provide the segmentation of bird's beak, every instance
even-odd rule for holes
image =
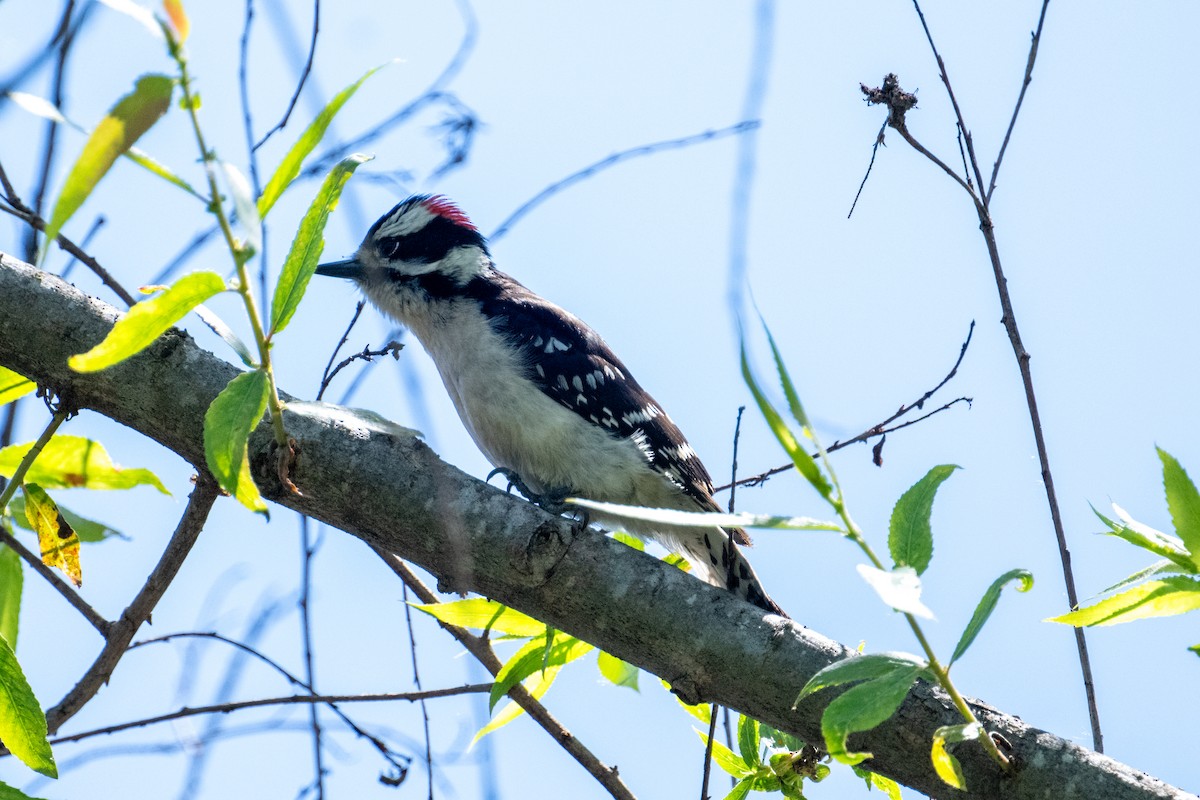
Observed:
[[[349,279],[360,279],[363,275],[363,268],[360,262],[355,257],[339,261],[319,265],[316,269],[316,274],[321,275]]]

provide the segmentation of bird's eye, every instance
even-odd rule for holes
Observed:
[[[391,239],[389,240],[385,240],[380,246],[380,254],[385,258],[391,259],[395,257],[400,247],[398,239]]]

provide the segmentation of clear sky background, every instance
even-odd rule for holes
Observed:
[[[348,140],[422,95],[469,38],[462,66],[441,87],[457,100],[430,103],[388,134],[357,148],[376,157],[356,174],[326,233],[329,259],[350,255],[373,220],[412,191],[449,194],[487,234],[547,186],[615,153],[743,122],[753,60],[768,64],[754,149],[744,252],[747,279],[826,442],[855,435],[935,385],[951,367],[972,320],[978,324],[962,369],[937,398],[975,400],[889,438],[878,469],[863,445],[834,456],[855,518],[882,551],[892,502],[936,463],[963,467],[942,487],[934,513],[935,557],[924,583],[935,647],[948,654],[986,586],[1013,566],[1031,569],[1038,583],[1028,595],[1009,593],[955,676],[963,691],[1084,745],[1091,737],[1071,631],[1041,621],[1066,609],[1065,592],[1023,395],[976,216],[964,192],[890,131],[852,219],[846,219],[885,112],[864,105],[858,84],[878,85],[889,71],[921,99],[909,130],[949,164],[959,164],[952,113],[914,9],[908,3],[512,3],[326,3],[312,77],[287,129],[258,152],[260,171],[268,172],[328,97],[372,67],[399,57],[355,95],[333,128]],[[1143,522],[1169,531],[1156,443],[1200,476],[1197,424],[1198,279],[1195,134],[1200,118],[1188,87],[1197,70],[1200,6],[1186,2],[1144,4],[1052,2],[1032,83],[992,201],[1000,250],[1033,370],[1080,594],[1087,598],[1152,560],[1106,536],[1088,507],[1118,502]],[[553,195],[492,242],[498,266],[593,324],[679,424],[717,477],[728,475],[736,408],[751,401],[738,373],[729,298],[737,229],[734,187],[747,139],[728,136],[625,161]],[[37,783],[12,759],[0,761],[0,779],[47,797],[297,797],[313,776],[304,712],[294,709],[186,721],[57,748],[63,780]],[[296,517],[279,509],[269,524],[223,501],[145,635],[207,629],[246,639],[297,673],[302,663],[295,599],[300,552]],[[1088,632],[1107,753],[1192,792],[1200,789],[1200,765],[1192,755],[1199,705],[1195,615]],[[321,534],[313,601],[318,688],[327,692],[403,691],[413,686],[401,587],[361,542],[332,529]],[[603,683],[592,664],[573,665],[546,698],[548,706],[643,798],[696,797],[703,753],[692,722],[649,674],[639,694]],[[129,535],[84,550],[85,598],[112,619],[140,586],[183,508],[191,469],[168,451],[88,412],[66,431],[100,438],[121,465],[153,467],[175,495],[62,493],[60,501]],[[772,595],[801,623],[853,647],[916,651],[908,627],[857,578],[858,551],[831,536],[760,532],[749,556]],[[474,700],[442,700],[430,706],[439,798],[604,797],[604,791],[525,718],[465,752],[487,709]],[[1020,86],[1040,3],[969,4],[931,1],[924,6],[985,170],[989,173]],[[129,287],[150,282],[210,223],[199,203],[128,163],[119,163],[65,232],[80,240],[98,214],[106,219],[88,249]],[[229,679],[227,647],[160,645],[127,655],[108,688],[66,727],[69,733],[216,700]],[[172,70],[161,45],[127,17],[96,7],[66,68],[66,113],[88,127],[144,73]],[[444,459],[481,478],[490,468],[461,428],[428,360],[416,345],[370,370],[351,400],[420,430]],[[193,1],[190,52],[208,138],[221,156],[250,171],[237,84],[244,4]],[[96,656],[99,639],[53,592],[28,576],[18,654],[43,704],[55,704]],[[299,74],[312,22],[308,3],[257,2],[248,75],[256,136],[279,120]],[[357,299],[352,286],[317,282],[275,350],[282,389],[309,398]],[[326,717],[332,730],[330,797],[424,797],[422,759],[399,790],[380,786],[375,753]],[[36,0],[0,3],[0,80],[10,76],[49,39],[61,9]],[[0,162],[27,197],[39,162],[43,123],[0,99]],[[482,671],[427,619],[413,621],[426,688],[480,680]],[[790,474],[737,495],[740,510],[826,516],[814,493]],[[185,116],[176,108],[140,144],[197,183],[201,174]],[[423,751],[419,711],[404,704],[350,707],[353,718],[417,755]],[[273,276],[317,183],[296,185],[272,213],[265,259]],[[784,462],[756,412],[746,411],[739,460],[746,475]],[[441,124],[467,107],[480,122],[464,165],[445,172]],[[284,694],[291,689],[262,665],[243,664],[229,698]],[[384,343],[390,326],[370,312],[349,340],[353,349]],[[229,270],[228,256],[210,244],[191,252],[182,269]],[[865,797],[846,769],[810,797]],[[57,187],[84,139],[65,131],[54,164]],[[46,412],[29,402],[21,412],[19,442],[36,437]],[[0,219],[0,249],[20,254],[21,225]],[[79,266],[70,276],[85,291],[116,299]],[[232,358],[195,319],[187,327],[205,347]],[[48,96],[48,65],[18,88]],[[235,297],[210,304],[242,331]],[[228,733],[206,749],[195,745],[215,723]]]

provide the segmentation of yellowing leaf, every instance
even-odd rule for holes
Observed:
[[[1200,608],[1200,582],[1190,577],[1177,576],[1159,580],[1148,581],[1133,588],[1072,612],[1045,620],[1081,627],[1113,625],[1150,617],[1176,615]]]
[[[164,332],[199,304],[226,289],[224,278],[214,272],[202,271],[184,276],[156,297],[139,302],[117,321],[104,340],[85,353],[71,356],[67,364],[78,372],[93,372],[104,369],[125,360],[150,345]]]
[[[174,30],[177,42],[181,44],[187,40],[190,32],[190,21],[183,7],[181,0],[163,0],[163,8]]]
[[[25,480],[49,488],[127,489],[140,485],[150,485],[165,494],[170,494],[155,474],[146,469],[127,469],[113,463],[102,444],[86,438],[69,435],[55,435],[45,446],[26,474]],[[34,443],[28,442],[0,449],[0,474],[9,478]]]
[[[24,483],[23,488],[26,518],[38,536],[43,564],[61,570],[77,588],[83,583],[79,558],[79,539],[54,502],[41,487],[33,483]]]
[[[511,700],[495,714],[491,721],[477,732],[471,741],[472,746],[486,735],[506,725],[524,713],[524,709],[514,701]],[[539,673],[535,673],[522,684],[534,699],[540,699],[550,687],[556,678],[562,666],[551,666]]]
[[[80,207],[119,156],[126,152],[169,108],[174,83],[173,79],[164,75],[144,75],[138,79],[134,91],[122,98],[95,128],[67,177],[45,230],[47,246],[54,241],[63,226]]]
[[[412,604],[412,607],[424,612],[447,624],[466,628],[497,631],[516,636],[532,637],[544,634],[546,628],[545,624],[516,610],[509,608],[498,602],[481,598],[468,598],[450,602],[429,604]]]
[[[4,367],[0,367],[0,406],[19,398],[33,391],[36,387],[34,382]]]

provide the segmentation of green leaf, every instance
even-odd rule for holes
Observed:
[[[890,800],[902,800],[902,796],[899,784],[895,781],[891,779],[875,773],[868,772],[867,781],[870,786],[879,789],[887,795]]]
[[[950,660],[951,665],[963,655],[971,645],[997,605],[1002,590],[1009,582],[1018,581],[1017,590],[1021,592],[1028,592],[1033,587],[1033,575],[1024,569],[1012,569],[996,579],[986,591],[979,602],[971,619],[963,632]]]
[[[930,521],[933,503],[938,488],[958,467],[954,465],[939,465],[929,470],[927,474],[904,493],[894,506],[890,523],[888,545],[895,566],[910,566],[920,575],[925,571],[931,560],[933,549],[933,541]]]
[[[1148,581],[1134,588],[1063,615],[1045,620],[1081,627],[1104,626],[1125,623],[1139,619],[1180,614],[1200,608],[1200,582],[1190,577],[1178,576],[1158,580]]]
[[[51,438],[26,474],[25,480],[49,488],[80,488],[109,490],[128,489],[141,485],[152,486],[164,494],[170,494],[155,474],[149,470],[123,468],[112,461],[102,444],[84,437],[59,434]],[[28,442],[0,449],[0,475],[10,478],[34,443]]]
[[[205,415],[204,426],[204,440],[207,465],[220,486],[251,511],[265,514],[267,509],[249,472],[247,445],[250,434],[263,417],[267,406],[269,387],[266,372],[255,370],[236,376],[211,404]]]
[[[326,106],[302,134],[272,175],[258,200],[257,206],[260,218],[265,219],[268,213],[292,181],[298,176],[303,162],[324,136],[326,130],[334,117],[365,81],[386,65],[382,65],[368,71],[357,81],[339,92]]]
[[[720,766],[722,770],[736,778],[742,778],[754,775],[755,770],[751,767],[737,754],[721,742],[715,739],[712,742],[712,754],[713,762]],[[709,737],[702,731],[695,729],[707,749],[709,743]]]
[[[685,711],[706,726],[710,724],[712,715],[712,705],[704,702],[692,705],[683,702],[677,694],[674,694],[675,699]],[[660,679],[663,687],[669,691],[671,690],[671,685],[665,680]]]
[[[785,749],[792,752],[798,752],[803,748],[804,742],[792,734],[784,732],[760,722],[759,727],[761,736],[769,740],[773,746]]]
[[[79,372],[93,372],[104,369],[120,362],[144,349],[197,305],[226,289],[224,280],[214,272],[202,271],[184,276],[160,294],[137,304],[118,320],[104,340],[87,352],[71,356],[68,362],[71,368]]]
[[[0,800],[41,800],[38,798],[34,798],[17,789],[10,786],[0,781]]]
[[[236,211],[238,224],[245,233],[245,244],[254,252],[262,252],[262,226],[249,181],[241,171],[232,163],[219,161],[218,166],[225,179]],[[247,261],[249,255],[243,248]]]
[[[739,714],[738,727],[738,744],[743,761],[752,768],[761,764],[759,723],[755,719]]]
[[[935,771],[942,780],[955,789],[966,790],[966,785],[959,761],[947,749],[947,745],[964,741],[978,739],[982,730],[978,722],[939,727],[934,733],[932,743],[931,758]]]
[[[802,447],[789,427],[762,390],[752,372],[748,359],[744,339],[741,344],[741,366],[743,378],[773,434],[790,458],[801,475],[828,501],[832,496],[833,490],[831,485],[809,453]]]
[[[200,319],[208,327],[231,347],[245,366],[251,369],[255,368],[254,356],[246,345],[221,318],[202,304],[198,304],[192,310]]]
[[[7,404],[33,391],[37,387],[34,382],[12,371],[0,366],[0,405]]]
[[[1110,520],[1093,507],[1093,513],[1110,528],[1109,535],[1114,535],[1136,546],[1168,559],[1178,565],[1182,571],[1194,574],[1197,570],[1196,565],[1181,539],[1157,530],[1134,519],[1121,507],[1114,503],[1113,508],[1119,521]]]
[[[617,531],[612,534],[613,539],[641,552],[645,552],[645,542],[641,539],[628,533],[621,531]]]
[[[593,646],[574,637],[560,634],[552,643],[547,654],[547,637],[543,636],[533,638],[522,647],[504,664],[495,678],[490,695],[489,709],[493,709],[498,701],[516,684],[525,680],[536,672],[545,672],[551,667],[560,667],[580,657],[593,649]]]
[[[291,320],[316,269],[325,245],[323,233],[330,214],[336,206],[345,185],[357,167],[372,157],[359,154],[355,154],[344,159],[331,170],[302,220],[284,263],[273,298],[269,336],[281,332]]]
[[[468,598],[445,603],[423,604],[411,604],[413,608],[424,612],[447,624],[473,629],[492,630],[523,637],[535,637],[544,634],[546,627],[544,623],[495,601],[478,598]]]
[[[1200,644],[1199,644],[1188,647],[1187,649],[1192,652],[1199,656],[1200,656]]]
[[[888,673],[850,688],[834,699],[826,708],[822,717],[821,725],[827,752],[839,761],[854,765],[873,756],[868,752],[853,752],[848,749],[848,737],[854,733],[873,729],[893,715],[907,695],[911,687],[924,670],[919,664],[895,669]]]
[[[479,730],[472,739],[472,745],[478,741],[484,736],[506,725],[524,713],[524,709],[514,701],[510,701],[495,714],[490,722]],[[540,699],[551,686],[559,673],[561,666],[554,666],[532,676],[522,684],[534,699]]]
[[[638,692],[638,678],[639,672],[638,668],[604,651],[598,651],[598,664],[599,670],[604,677],[615,685],[630,688]]]
[[[0,639],[0,740],[20,760],[35,771],[52,778],[57,778],[57,770],[47,737],[47,726],[44,714],[23,673],[14,652],[7,641]]]
[[[1168,504],[1176,534],[1183,542],[1191,556],[1192,563],[1200,570],[1200,493],[1184,469],[1177,460],[1163,449],[1156,448],[1163,465],[1163,479]]]
[[[1103,595],[1115,592],[1126,587],[1143,581],[1155,575],[1162,575],[1177,574],[1183,571],[1191,572],[1188,570],[1183,570],[1173,561],[1164,559],[1132,574],[1101,591],[1097,595]]]
[[[0,638],[5,639],[11,648],[16,648],[19,629],[19,616],[23,585],[22,563],[17,553],[6,545],[0,544]]]
[[[173,79],[163,75],[144,75],[138,79],[134,91],[122,98],[95,128],[67,177],[46,227],[46,250],[69,219],[80,207],[119,156],[126,152],[168,110],[174,85]]]
[[[806,697],[822,689],[839,686],[849,683],[879,679],[894,673],[911,669],[923,670],[927,668],[927,662],[915,656],[904,653],[881,653],[879,654],[854,655],[833,663],[819,671],[808,680],[793,704],[793,708]]]
[[[737,783],[729,793],[725,796],[724,800],[744,800],[747,796],[753,786],[754,782],[754,778],[744,778]]]
[[[81,542],[95,543],[111,537],[126,539],[130,538],[118,530],[105,524],[82,517],[59,504],[58,509],[68,523],[75,531]],[[23,528],[30,529],[24,517],[25,513],[24,495],[19,495],[10,500],[10,505],[15,523]]]

